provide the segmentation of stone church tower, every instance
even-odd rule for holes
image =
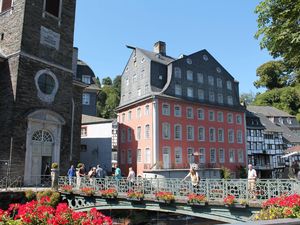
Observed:
[[[40,176],[45,173],[46,164],[51,165],[52,162],[58,162],[60,166],[60,173],[64,174],[69,166],[79,161],[80,142],[81,104],[84,85],[73,78],[72,64],[78,60],[73,58],[73,43],[75,10],[76,0],[0,0],[0,144],[0,175],[23,176],[25,184],[41,183]]]

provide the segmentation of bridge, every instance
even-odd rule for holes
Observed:
[[[175,213],[210,219],[229,223],[242,222],[248,221],[253,215],[260,210],[262,202],[273,197],[284,195],[290,195],[300,191],[300,183],[295,180],[257,180],[254,189],[250,190],[248,185],[248,181],[243,179],[228,180],[220,179],[209,179],[201,180],[197,188],[193,188],[190,181],[183,181],[180,179],[155,179],[137,178],[133,184],[124,179],[119,180],[109,177],[102,179],[74,178],[70,180],[66,177],[60,177],[58,186],[62,196],[63,200],[67,201],[68,205],[75,210],[80,211],[87,211],[94,207],[100,210],[126,209],[131,210],[146,210]],[[188,196],[192,193],[202,196],[204,201],[198,203],[191,203]],[[171,201],[166,201],[157,198],[158,191],[162,194],[170,193],[174,199]],[[235,197],[235,203],[231,205],[224,205],[224,199],[230,195]],[[109,198],[102,193],[106,190],[114,190],[117,196]],[[140,193],[143,199],[135,198],[129,198],[129,193]],[[93,192],[87,194],[86,190]]]

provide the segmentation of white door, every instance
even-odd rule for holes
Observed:
[[[163,151],[163,168],[166,169],[170,168],[170,150],[168,148],[164,148]]]

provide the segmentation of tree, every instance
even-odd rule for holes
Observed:
[[[240,96],[240,102],[242,103],[246,103],[246,105],[248,105],[252,104],[252,103],[255,99],[255,95],[252,91],[248,93],[242,93]]]
[[[289,82],[289,75],[287,71],[287,69],[283,62],[284,61],[270,61],[266,63],[257,68],[256,73],[259,78],[258,80],[254,82],[254,86],[257,88],[261,87],[265,87],[270,90],[277,88],[285,87]]]
[[[112,85],[112,81],[110,77],[107,77],[102,79],[102,84],[105,85]]]
[[[114,78],[113,82],[113,86],[119,95],[120,95],[121,89],[121,77],[122,76],[118,75]]]
[[[299,52],[300,46],[300,21],[299,17],[300,7],[300,0],[264,0],[256,7],[255,11],[258,15],[258,30],[255,35],[258,40],[261,36],[260,45],[263,50],[265,47],[274,58],[281,57],[288,66],[290,70],[297,74],[297,79],[299,84],[300,56]]]

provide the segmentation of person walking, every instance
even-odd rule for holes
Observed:
[[[257,176],[256,170],[254,169],[253,168],[252,164],[249,164],[248,167],[248,185],[249,193],[254,197],[252,198],[256,199],[255,188]]]
[[[127,178],[127,182],[129,182],[129,189],[132,189],[134,185],[135,179],[135,173],[133,169],[132,168],[131,166],[129,169],[129,172]]]
[[[69,182],[69,185],[72,185],[73,181],[72,183],[73,178],[75,175],[75,170],[73,165],[71,165],[71,167],[69,169],[67,174]]]
[[[121,173],[121,169],[117,166],[115,170],[115,172],[114,176],[116,181],[119,181],[122,177]]]
[[[103,174],[104,176],[103,170],[99,164],[98,163],[96,170],[96,178],[103,178],[104,177]]]
[[[78,165],[78,167],[76,173],[76,177],[77,177],[76,181],[76,185],[78,189],[80,188],[82,179],[84,178],[85,174],[85,165],[81,163]]]
[[[197,173],[193,167],[192,167],[187,175],[183,180],[184,181],[189,177],[190,177],[192,186],[193,188],[193,192],[196,193],[197,193],[197,192],[199,188],[199,183],[200,179],[198,173],[198,171]]]

